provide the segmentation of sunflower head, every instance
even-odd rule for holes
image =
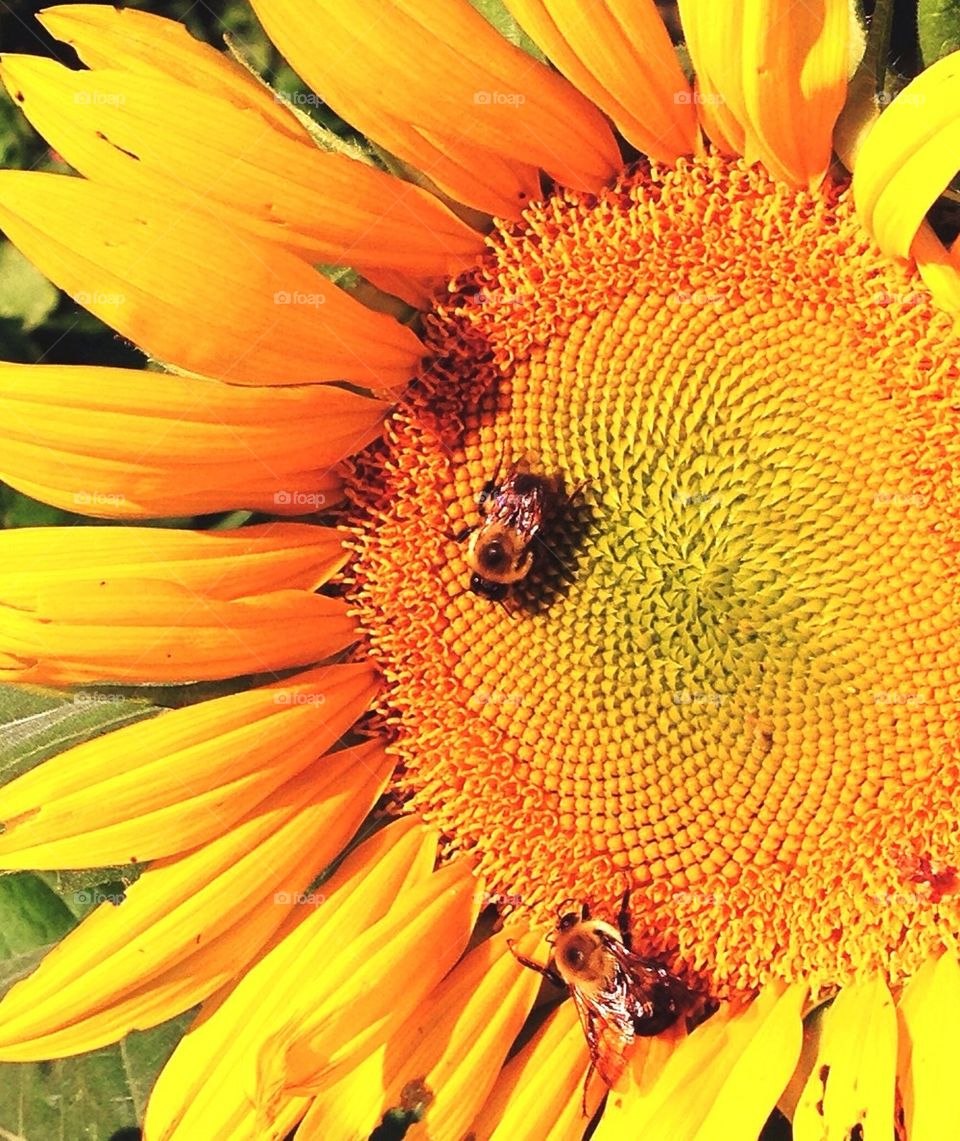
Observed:
[[[0,588],[0,678],[63,684],[259,681],[79,745],[0,789],[0,862],[17,869],[150,862],[117,907],[99,908],[0,1003],[0,1058],[29,1060],[92,1049],[203,1002],[149,1102],[146,1136],[365,1136],[398,1105],[436,1137],[577,1136],[613,1084],[596,1136],[755,1137],[801,1057],[801,1015],[819,998],[837,996],[795,1084],[797,1135],[864,1135],[864,1121],[895,1122],[914,1139],[951,1113],[921,1062],[943,1045],[935,1011],[960,1011],[957,642],[959,272],[925,214],[955,170],[956,60],[930,67],[858,142],[853,177],[832,165],[832,131],[847,91],[851,37],[848,0],[679,5],[692,82],[652,1],[578,6],[509,0],[511,43],[468,2],[254,0],[267,33],[331,110],[375,141],[384,163],[321,132],[231,60],[145,13],[71,4],[43,15],[87,67],[6,56],[2,76],[19,104],[79,176],[0,171],[0,223],[47,274],[168,368],[149,375],[88,367],[3,365],[0,475],[38,497],[125,522],[243,510],[209,533],[135,526],[8,534]],[[665,995],[697,994],[705,1024],[684,1017],[642,1022],[652,977]],[[564,985],[574,1000],[525,1026],[541,981],[524,963]],[[571,949],[600,965],[588,980],[556,958]],[[507,926],[470,937],[481,910]]]

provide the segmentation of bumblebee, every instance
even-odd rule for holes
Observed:
[[[675,1023],[687,1005],[688,993],[683,983],[660,964],[632,952],[625,894],[617,927],[592,917],[586,903],[579,911],[560,914],[553,937],[554,951],[548,964],[540,964],[514,953],[520,962],[559,986],[566,987],[573,998],[589,1049],[590,1063],[584,1087],[584,1110],[586,1114],[586,1091],[593,1069],[612,1088],[626,1067],[629,1051],[636,1038],[657,1035]]]
[[[479,500],[481,522],[463,530],[455,537],[461,542],[469,536],[465,557],[471,573],[469,588],[472,592],[492,601],[504,602],[512,586],[527,577],[534,564],[534,541],[542,529],[551,501],[552,491],[547,479],[521,471],[513,464],[502,482],[497,482],[497,476],[485,485]]]

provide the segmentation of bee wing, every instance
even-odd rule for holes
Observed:
[[[642,958],[614,940],[604,940],[606,946],[616,960],[627,981],[626,998],[634,1031],[641,1036],[657,1034],[675,1022],[686,1000],[687,992],[682,982],[662,966],[654,961]]]
[[[513,470],[503,484],[495,489],[488,514],[509,529],[516,532],[524,547],[529,546],[542,527],[546,504],[545,489],[542,481],[538,479],[532,481]]]
[[[571,991],[589,1049],[592,1063],[605,1083],[612,1087],[618,1080],[626,1065],[626,1052],[633,1039],[633,1025],[629,1014],[600,1000],[589,999],[579,988],[572,987]]]

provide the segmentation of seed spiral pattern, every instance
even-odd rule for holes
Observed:
[[[957,751],[960,647],[956,576],[960,529],[958,338],[911,272],[884,259],[857,224],[847,187],[829,184],[817,193],[792,191],[742,163],[711,156],[668,168],[639,168],[599,197],[560,193],[530,208],[521,224],[493,232],[483,264],[452,286],[429,320],[430,367],[389,422],[384,441],[354,464],[352,600],[387,682],[382,713],[401,763],[397,789],[460,850],[476,850],[491,894],[546,923],[564,899],[610,908],[629,885],[638,944],[706,977],[717,995],[745,993],[774,976],[831,986],[877,965],[895,982],[960,931]],[[515,459],[563,484],[535,571],[512,604],[513,614],[465,591],[469,574],[453,534],[478,520],[476,499],[485,481]]]

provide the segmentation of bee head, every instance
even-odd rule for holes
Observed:
[[[485,571],[497,576],[501,575],[510,568],[511,558],[501,541],[497,539],[493,539],[479,546],[476,553],[479,566]]]
[[[502,602],[507,596],[509,589],[509,584],[490,580],[477,573],[473,573],[470,580],[470,590],[474,593],[491,601]]]

